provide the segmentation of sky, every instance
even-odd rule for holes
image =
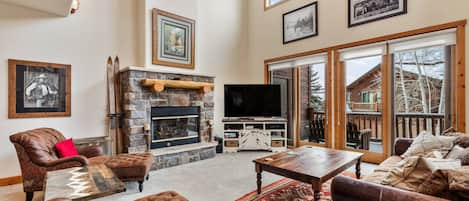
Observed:
[[[375,56],[373,57],[362,58],[360,59],[349,60],[345,62],[346,74],[346,85],[348,85],[352,83],[382,62],[382,56]]]

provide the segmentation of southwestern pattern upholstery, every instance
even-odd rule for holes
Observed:
[[[148,196],[135,200],[136,201],[189,201],[186,198],[173,191],[166,191],[168,192],[164,192],[157,194]]]
[[[141,193],[143,189],[143,183],[145,179],[149,180],[149,172],[153,163],[153,155],[150,153],[139,153],[137,154],[120,154],[116,156],[111,157],[110,159],[105,162],[106,166],[110,168],[115,173],[118,178],[124,182],[129,182],[134,181],[139,182],[139,189]]]
[[[10,136],[10,140],[15,147],[20,165],[22,174],[23,184],[23,188],[27,195],[26,200],[32,200],[33,194],[36,191],[42,191],[46,172],[56,170],[74,167],[79,167],[87,165],[89,162],[88,158],[104,155],[101,147],[94,146],[83,148],[78,150],[81,155],[67,158],[59,158],[55,148],[55,143],[65,140],[65,138],[59,131],[49,128],[41,128],[18,133]]]

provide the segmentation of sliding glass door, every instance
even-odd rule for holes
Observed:
[[[442,134],[444,130],[451,127],[456,128],[457,109],[458,105],[454,103],[457,98],[455,78],[457,77],[455,57],[456,53],[456,35],[455,30],[446,30],[439,32],[431,33],[417,37],[401,39],[397,41],[390,41],[391,64],[393,73],[393,121],[394,125],[393,132],[393,138],[414,138],[423,131],[429,132],[434,135],[438,135]]]
[[[390,118],[385,118],[389,113],[385,106],[387,94],[390,91],[386,89],[388,80],[386,76],[388,75],[386,65],[386,46],[382,44],[379,44],[368,47],[360,47],[337,51],[338,57],[337,81],[338,89],[336,92],[338,121],[336,127],[337,131],[336,142],[336,148],[357,151],[365,153],[364,160],[370,162],[380,162],[385,158],[389,133],[386,128],[386,121]]]
[[[327,66],[328,55],[323,53],[270,64],[269,63],[270,84],[280,84],[282,92],[282,109],[283,117],[288,119],[289,123],[288,136],[288,146],[295,146],[312,145],[323,146],[331,146],[330,133],[328,128],[330,119],[329,112],[329,97],[327,91],[330,90],[327,82],[329,75]]]
[[[464,73],[458,66],[457,37],[455,28],[441,31],[390,40],[379,43],[372,44],[335,51],[336,65],[336,79],[338,86],[335,93],[336,101],[336,147],[340,149],[359,151],[365,153],[364,161],[379,162],[389,156],[392,150],[392,142],[397,138],[414,138],[423,131],[438,135],[450,127],[461,130],[460,119],[465,109],[463,94],[464,90],[458,77]]]
[[[327,102],[328,99],[327,94],[327,84],[326,80],[327,74],[327,63],[324,61],[299,67],[298,85],[299,93],[298,105],[299,115],[299,145],[307,145],[330,146],[329,144],[330,140],[328,134],[328,122],[327,108],[329,105]]]

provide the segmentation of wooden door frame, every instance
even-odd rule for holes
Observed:
[[[287,121],[291,121],[291,124],[294,125],[295,113],[295,109],[294,107],[296,103],[294,99],[295,85],[294,80],[295,80],[294,76],[295,74],[293,69],[289,69],[291,70],[291,77],[285,76],[286,77],[280,76],[275,78],[275,79],[286,80],[287,84],[287,96],[291,95],[293,97],[288,97],[287,100],[287,108],[288,116]],[[294,133],[295,127],[289,127],[285,130],[287,130],[287,135],[288,136],[289,131],[292,136],[292,141],[293,145],[291,147],[287,142],[287,147],[291,148],[295,148],[294,147],[296,143]],[[271,73],[269,77],[273,77],[273,73],[272,75]],[[288,127],[290,123],[287,123]],[[287,137],[287,141],[288,141],[288,137]],[[275,80],[270,80],[273,81]]]
[[[327,62],[325,66],[326,70],[326,98],[325,102],[326,122],[326,128],[325,134],[326,142],[325,144],[313,143],[308,143],[300,141],[300,129],[301,125],[300,116],[300,109],[301,99],[299,98],[300,90],[300,81],[299,83],[300,72],[298,68],[295,68],[293,74],[294,74],[293,79],[294,87],[293,91],[294,97],[293,96],[294,106],[294,119],[292,124],[294,127],[293,131],[295,146],[296,147],[307,145],[311,145],[325,147],[333,148],[333,140],[332,129],[333,125],[332,110],[332,95],[333,97],[332,88],[332,52],[330,48],[329,48],[305,52],[299,54],[280,57],[269,59],[264,61],[264,84],[271,84],[270,73],[268,68],[268,64],[303,57],[327,53]]]
[[[388,64],[390,58],[386,51],[386,55],[382,55],[381,69],[382,77],[382,107],[383,109],[381,119],[382,117],[382,127],[381,131],[382,141],[382,153],[372,152],[367,150],[355,149],[349,148],[345,146],[346,142],[347,129],[346,126],[347,122],[346,117],[346,110],[344,109],[346,105],[346,97],[345,62],[340,60],[340,54],[338,49],[334,50],[335,60],[335,81],[336,87],[334,103],[335,102],[336,121],[335,128],[335,148],[339,149],[364,153],[362,160],[366,162],[376,163],[380,163],[386,159],[390,154],[390,145],[391,133],[385,131],[390,131],[391,127],[391,106],[390,102],[391,96],[391,81],[389,63]],[[386,45],[386,49],[388,49],[388,45]]]

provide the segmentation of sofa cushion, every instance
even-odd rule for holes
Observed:
[[[405,158],[412,156],[428,156],[428,154],[432,154],[433,151],[441,151],[442,155],[446,155],[453,146],[453,144],[457,137],[449,136],[434,136],[428,132],[424,131],[415,138],[410,146],[406,152],[401,156]]]
[[[457,145],[453,147],[453,148],[447,156],[446,158],[451,159],[457,159],[461,160],[461,164],[464,165],[469,165],[469,148],[464,148],[458,145]]]
[[[63,158],[68,157],[75,156],[79,155],[78,151],[73,143],[72,137],[56,144],[55,147],[57,149],[57,153],[58,151],[60,157]]]
[[[456,145],[458,145],[464,148],[469,148],[469,134],[464,133],[460,132],[451,132],[443,134],[446,136],[458,137],[457,138],[454,143]]]

